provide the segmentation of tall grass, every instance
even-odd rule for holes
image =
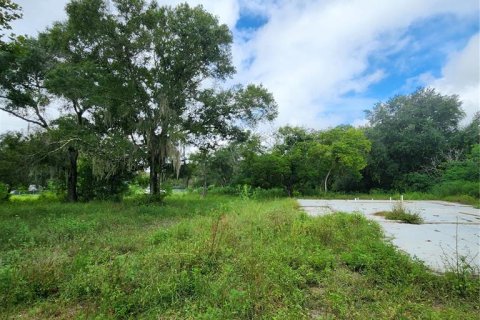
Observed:
[[[384,241],[379,225],[356,214],[336,214],[312,219],[296,209],[296,202],[290,199],[263,201],[211,195],[205,199],[190,194],[170,197],[164,205],[139,205],[133,202],[71,204],[22,202],[0,206],[0,318],[18,317],[24,319],[73,318],[125,319],[129,318],[154,319],[300,319],[318,316],[328,318],[476,318],[479,279],[468,279],[468,289],[460,295],[452,289],[453,284],[445,277],[432,274],[421,263],[412,260]]]

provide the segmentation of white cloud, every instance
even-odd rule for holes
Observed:
[[[463,50],[451,54],[446,64],[442,70],[442,76],[437,79],[430,79],[426,84],[437,89],[444,94],[458,94],[463,104],[463,108],[467,114],[466,121],[472,119],[474,113],[480,111],[480,61],[479,63],[480,34],[473,35]]]
[[[393,1],[375,0],[188,0],[189,5],[202,4],[207,10],[219,16],[219,21],[226,24],[234,31],[233,59],[239,73],[232,81],[243,83],[263,83],[274,95],[279,105],[278,125],[289,124],[321,128],[352,121],[352,117],[359,118],[359,111],[372,106],[372,100],[367,98],[362,99],[354,96],[387,77],[390,71],[372,67],[370,59],[384,59],[392,52],[399,52],[416,40],[406,32],[413,23],[442,14],[463,17],[478,11],[478,2],[474,0],[399,0]],[[474,105],[469,101],[478,102],[478,72],[476,86],[464,83],[465,79],[476,77],[471,68],[461,63],[466,59],[475,60],[473,49],[452,54],[443,71],[442,78],[431,80],[438,89],[460,94],[466,106]],[[13,25],[17,33],[36,34],[54,21],[65,19],[64,7],[68,0],[17,0],[24,8],[24,18]],[[257,30],[234,30],[241,11],[268,18],[267,23]],[[4,125],[12,117],[0,112],[0,131],[4,130]],[[185,1],[179,0],[158,0],[162,4],[174,5]],[[362,119],[357,119],[355,123],[361,123]],[[441,29],[437,35],[441,37]]]
[[[229,28],[233,29],[239,17],[240,11],[240,6],[237,0],[176,0],[157,0],[158,3],[162,5],[169,5],[174,6],[186,2],[192,6],[202,5],[207,11],[217,16],[220,22],[226,24]]]
[[[19,131],[17,130],[27,129],[27,123],[23,120],[20,119],[13,116],[9,116],[6,112],[0,111],[0,134],[1,134],[8,131]]]
[[[56,21],[61,21],[66,18],[65,7],[68,2],[67,0],[44,0],[40,1],[28,0],[13,0],[22,7],[23,18],[12,23],[13,31],[17,34],[26,34],[34,37],[39,32],[43,31],[47,26],[51,25]]]
[[[237,42],[234,48],[235,60],[241,71],[237,78],[241,82],[261,82],[272,91],[279,105],[280,112],[278,123],[302,124],[318,128],[345,122],[351,115],[346,111],[343,117],[341,110],[330,110],[333,101],[338,102],[342,95],[349,92],[357,93],[365,90],[372,84],[380,80],[389,70],[370,70],[369,57],[394,50],[400,50],[406,39],[404,33],[409,26],[422,19],[444,13],[456,15],[468,14],[477,9],[476,1],[464,1],[460,4],[456,1],[395,1],[373,0],[354,0],[352,1],[289,1],[271,2],[268,12],[269,21],[249,39]],[[349,105],[348,98],[344,98],[345,105]],[[334,111],[336,116],[329,116]]]

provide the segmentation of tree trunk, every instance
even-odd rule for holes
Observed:
[[[158,186],[158,176],[154,152],[151,152],[150,161],[150,174],[149,178],[150,190],[150,195],[156,195],[159,193]]]
[[[293,184],[289,183],[288,182],[285,186],[284,184],[284,188],[287,193],[288,197],[292,197],[293,195]]]
[[[207,176],[206,167],[204,164],[203,180],[203,184],[202,197],[205,198],[207,194]]]
[[[67,198],[69,202],[75,202],[78,200],[77,189],[77,178],[78,174],[77,169],[78,151],[73,147],[68,147],[68,153],[69,165],[68,169],[67,192]]]
[[[327,174],[324,181],[325,195],[328,191],[328,187],[327,189],[328,182],[328,179],[332,170],[332,169],[331,167]]]

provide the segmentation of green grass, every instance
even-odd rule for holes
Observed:
[[[134,202],[69,204],[63,203],[19,202],[0,205],[0,318],[44,319],[270,319],[345,318],[357,319],[388,318],[477,319],[480,281],[470,275],[462,275],[461,283],[453,272],[442,276],[431,273],[420,263],[411,259],[384,241],[379,225],[356,214],[336,214],[312,219],[299,211],[294,200],[288,199],[266,201],[246,200],[224,196],[211,196],[204,199],[188,194],[168,198],[165,205],[140,205]]]

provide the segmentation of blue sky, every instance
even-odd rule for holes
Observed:
[[[467,44],[470,38],[478,32],[479,27],[477,19],[471,19],[463,20],[452,15],[447,15],[443,14],[419,21],[410,26],[405,32],[405,36],[411,38],[411,43],[401,50],[384,56],[372,55],[369,60],[371,66],[388,70],[388,76],[378,83],[370,87],[365,93],[366,95],[385,99],[394,94],[403,94],[408,93],[415,88],[411,85],[423,85],[419,83],[408,84],[408,80],[422,74],[429,72],[435,77],[441,77],[442,67],[448,62],[448,54],[453,51],[458,51],[463,49]]]
[[[445,94],[458,94],[470,119],[479,108],[480,83],[479,76],[479,3],[474,0],[230,0],[189,0],[190,5],[202,5],[230,27],[234,36],[232,55],[238,73],[230,83],[261,83],[273,93],[279,105],[279,116],[275,125],[301,125],[320,129],[346,123],[360,125],[365,123],[363,110],[371,108],[376,101],[384,101],[397,94],[408,94],[420,86],[430,86]],[[16,0],[24,7],[24,18],[14,24],[14,32],[34,35],[54,21],[66,18],[63,9],[68,0]],[[0,131],[19,128],[24,124],[0,112]],[[174,5],[184,1],[176,0],[157,0],[162,4]]]
[[[410,1],[390,1],[390,8],[381,6],[378,1],[300,1],[298,6],[291,1],[277,1],[272,5],[265,4],[266,10],[255,11],[248,8],[241,10],[235,25],[237,39],[243,41],[243,46],[257,45],[240,65],[242,72],[246,73],[245,80],[257,78],[277,93],[280,109],[280,122],[322,128],[343,123],[364,124],[364,110],[370,108],[378,101],[384,101],[397,94],[407,94],[422,86],[431,86],[445,94],[465,94],[464,106],[470,118],[478,108],[479,81],[478,72],[465,74],[465,81],[456,81],[462,77],[460,69],[452,80],[445,78],[444,71],[447,66],[459,64],[458,57],[468,47],[478,53],[479,12],[477,3],[465,1],[462,7],[448,1],[425,1],[423,6]],[[281,63],[268,69],[262,65],[272,56],[284,54],[293,58],[305,59],[279,73],[276,67],[282,69]],[[288,77],[295,74],[296,68],[313,62],[319,66],[313,66],[311,72],[299,73],[305,77],[297,79],[303,85],[296,88],[295,81],[283,80],[287,85],[278,83],[281,76]],[[303,35],[297,34],[303,41],[284,46],[269,42],[277,37],[280,43],[285,30],[287,30],[287,42],[291,36],[288,29],[305,30]],[[255,63],[263,46],[270,45],[279,49],[268,52],[261,62]],[[469,64],[471,69],[478,69],[478,54],[470,54],[471,61],[462,61]],[[330,64],[337,66],[341,73],[338,77],[334,68],[321,68]],[[362,10],[373,20],[361,18]],[[267,69],[259,73],[254,72],[255,68]],[[305,28],[319,28],[317,33]],[[342,10],[348,18],[341,20]],[[331,81],[323,81],[322,77],[331,77]],[[323,40],[325,31],[332,33]],[[279,59],[279,62],[289,63],[288,59]],[[314,83],[318,78],[320,82],[316,89]],[[296,102],[295,96],[302,96]],[[274,80],[268,75],[270,71],[273,76]],[[382,15],[392,20],[382,19]],[[322,19],[329,21],[322,24]]]
[[[385,101],[397,94],[409,94],[417,88],[430,85],[421,79],[421,75],[428,74],[436,79],[442,77],[442,69],[448,62],[450,53],[463,50],[471,38],[477,34],[479,29],[479,21],[473,13],[471,19],[464,19],[448,14],[441,14],[416,22],[404,30],[404,37],[409,39],[408,44],[400,50],[387,53],[382,51],[372,54],[368,59],[369,66],[365,73],[367,74],[373,70],[378,69],[386,70],[385,78],[369,86],[364,92],[349,92],[343,97],[355,99],[372,99],[378,101]],[[360,116],[357,110],[352,110],[351,118]]]

